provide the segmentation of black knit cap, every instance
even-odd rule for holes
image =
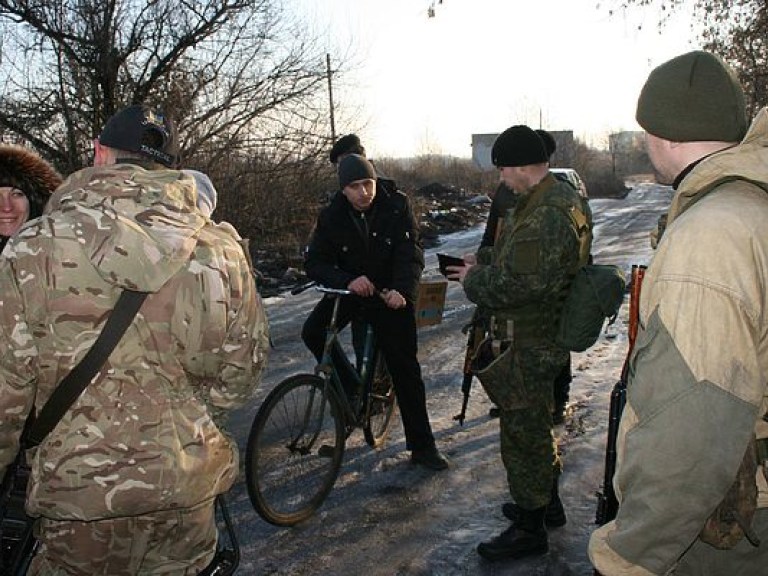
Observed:
[[[23,191],[29,202],[29,219],[37,218],[42,215],[43,210],[51,194],[62,183],[62,177],[51,165],[30,149],[14,145],[0,145],[0,187],[11,187]]]
[[[332,147],[329,157],[332,164],[336,164],[340,156],[346,154],[357,154],[363,156],[366,154],[365,149],[362,145],[358,136],[354,134],[348,134],[338,139]]]
[[[338,172],[340,188],[343,189],[349,184],[358,180],[371,179],[376,180],[376,172],[371,162],[361,155],[355,154],[351,154],[341,159],[338,166]]]
[[[493,164],[498,167],[516,167],[546,163],[549,157],[542,139],[533,129],[524,125],[517,125],[509,128],[500,134],[493,144],[491,155]]]
[[[111,148],[140,154],[155,162],[171,167],[177,163],[179,152],[178,138],[174,124],[163,112],[152,109],[145,105],[133,105],[122,109],[114,114],[107,122],[99,138],[100,143]]]
[[[738,142],[745,136],[748,126],[743,88],[733,70],[719,56],[703,51],[692,51],[665,62],[652,71],[642,89],[637,104],[636,119],[640,126],[650,134],[674,142],[711,141]]]
[[[547,155],[551,158],[555,151],[557,146],[556,141],[550,132],[543,129],[536,129],[535,131],[543,141]]]

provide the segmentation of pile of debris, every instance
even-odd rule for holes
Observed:
[[[424,248],[437,246],[439,236],[469,228],[486,220],[491,200],[485,195],[470,194],[463,190],[434,183],[419,189],[414,194],[414,199],[415,210],[420,222],[420,230]]]

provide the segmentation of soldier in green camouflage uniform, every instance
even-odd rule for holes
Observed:
[[[541,138],[527,126],[514,126],[501,134],[494,144],[492,156],[504,182],[522,196],[515,210],[506,215],[501,234],[493,247],[480,250],[477,264],[456,268],[453,277],[462,281],[467,297],[492,315],[493,356],[491,365],[476,372],[490,397],[500,408],[501,453],[514,503],[503,510],[514,523],[499,536],[478,546],[478,552],[487,559],[516,558],[545,553],[549,546],[544,522],[547,506],[556,496],[556,478],[560,466],[552,432],[553,382],[568,358],[568,351],[554,344],[560,309],[573,273],[588,257],[591,239],[580,239],[576,219],[592,219],[589,209],[573,187],[556,179],[548,170],[548,156]]]
[[[501,181],[492,196],[492,201],[486,225],[479,249],[493,246],[500,235],[503,227],[504,217],[507,213],[513,211],[517,205],[520,195]],[[572,380],[570,354],[569,354],[565,363],[561,368],[554,382],[554,397],[553,424],[560,424],[564,423],[566,405],[569,397],[570,384]],[[541,129],[534,130],[541,138],[547,154],[550,160],[556,150],[557,144],[555,139],[548,131]],[[483,322],[485,316],[481,309],[476,309],[472,323]],[[490,417],[499,417],[499,408],[495,405],[489,412]],[[476,263],[476,254],[465,255],[465,260],[471,263]],[[564,515],[561,519],[556,520],[555,524],[561,525],[565,523]],[[564,176],[561,181],[569,182]],[[487,251],[489,258],[492,251]]]
[[[216,540],[213,506],[215,496],[228,490],[238,475],[237,444],[220,428],[224,414],[248,401],[260,380],[267,353],[267,323],[249,262],[235,230],[227,224],[216,225],[195,206],[196,192],[194,178],[164,167],[174,164],[177,148],[175,131],[167,119],[143,106],[132,106],[113,115],[96,144],[95,166],[72,174],[53,194],[42,218],[27,224],[7,245],[0,273],[0,474],[14,457],[23,424],[31,410],[40,410],[56,386],[91,347],[123,288],[149,292],[141,310],[95,378],[33,455],[27,507],[31,515],[40,517],[38,528],[42,546],[32,565],[31,574],[60,575],[198,574],[213,558]]]

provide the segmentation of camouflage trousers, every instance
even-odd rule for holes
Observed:
[[[212,560],[217,540],[213,499],[191,509],[158,512],[140,516],[87,522],[79,521],[59,521],[42,518],[37,526],[41,547],[32,564],[28,574],[46,576],[146,576],[154,575],[175,576],[190,576],[199,574]]]
[[[511,386],[516,386],[519,394],[525,397],[525,405],[516,409],[500,411],[500,445],[502,460],[505,466],[510,494],[517,504],[526,509],[536,509],[547,505],[550,500],[553,482],[562,469],[553,433],[552,409],[554,404],[553,389],[554,382],[568,357],[568,352],[558,348],[540,347],[521,351],[517,356],[518,369],[512,379]]]

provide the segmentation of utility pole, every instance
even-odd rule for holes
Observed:
[[[334,112],[334,105],[332,87],[332,78],[331,71],[330,54],[326,53],[327,74],[328,90],[329,94],[331,133],[331,138],[335,143],[336,137],[335,123]]]

